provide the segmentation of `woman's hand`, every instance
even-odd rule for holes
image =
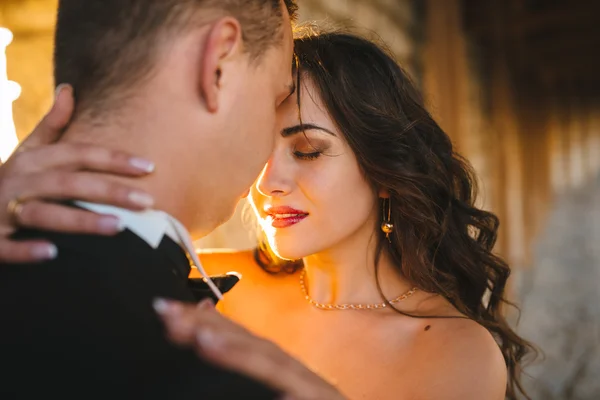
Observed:
[[[104,216],[60,205],[53,201],[67,199],[83,200],[118,206],[134,210],[143,209],[152,206],[152,198],[147,194],[102,177],[98,172],[135,177],[144,176],[153,171],[154,166],[151,162],[133,157],[128,154],[90,145],[57,142],[70,120],[74,109],[73,90],[67,84],[58,88],[53,107],[37,126],[27,139],[23,141],[6,163],[0,166],[0,262],[32,262],[50,259],[56,256],[56,249],[53,244],[42,241],[12,241],[9,236],[19,227],[28,227],[56,231],[111,235],[119,232],[119,222],[114,216]]]
[[[205,300],[196,306],[162,299],[156,301],[154,307],[165,323],[169,338],[177,344],[194,348],[199,356],[222,367],[242,374],[261,382],[274,389],[281,392],[286,400],[342,400],[346,399],[335,388],[271,342],[256,336],[219,313],[210,300]]]

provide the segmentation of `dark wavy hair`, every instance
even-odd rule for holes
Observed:
[[[536,352],[534,348],[511,329],[502,311],[503,305],[513,305],[505,299],[505,288],[511,271],[506,262],[492,252],[496,240],[499,223],[497,216],[475,206],[477,189],[475,176],[468,162],[456,153],[448,136],[426,111],[420,94],[404,71],[384,50],[369,40],[347,33],[319,33],[311,31],[294,39],[298,80],[309,78],[318,90],[328,112],[352,149],[365,176],[374,187],[387,189],[391,197],[391,220],[395,227],[388,243],[383,232],[378,229],[376,266],[382,253],[386,250],[405,278],[421,290],[443,296],[461,313],[489,330],[498,343],[507,365],[509,378],[506,398],[517,399],[517,391],[526,395],[520,381],[521,363],[526,354]],[[293,273],[303,266],[301,261],[287,261],[277,258],[263,236],[255,253],[256,262],[269,273]],[[410,315],[396,309],[388,302],[398,312],[414,317],[432,317]],[[379,282],[376,277],[378,287],[384,301]]]

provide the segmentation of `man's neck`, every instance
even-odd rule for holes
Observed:
[[[146,192],[154,198],[154,208],[171,214],[189,228],[189,213],[187,209],[185,188],[190,184],[186,182],[186,174],[182,173],[181,164],[174,162],[178,157],[181,145],[169,140],[161,134],[154,134],[160,127],[137,123],[129,122],[114,124],[98,125],[86,123],[82,121],[74,121],[60,140],[66,142],[93,144],[113,150],[121,151],[137,157],[141,157],[154,162],[157,167],[154,172],[143,178],[135,178],[107,175],[107,179],[123,183],[129,186]]]

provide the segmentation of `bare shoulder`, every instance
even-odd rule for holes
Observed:
[[[414,394],[417,399],[461,400],[480,399],[503,400],[505,396],[507,377],[507,369],[503,356],[497,343],[489,331],[474,321],[466,319],[433,319],[426,322],[426,328],[416,341],[415,351],[413,355],[418,362],[420,371],[415,377],[419,384],[414,386]]]

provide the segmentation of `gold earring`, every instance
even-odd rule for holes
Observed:
[[[383,199],[382,204],[383,210],[382,214],[384,219],[381,225],[381,229],[385,234],[388,241],[391,242],[389,237],[390,233],[392,233],[394,229],[394,225],[391,221],[391,198]],[[387,219],[386,216],[386,201],[387,203]]]

